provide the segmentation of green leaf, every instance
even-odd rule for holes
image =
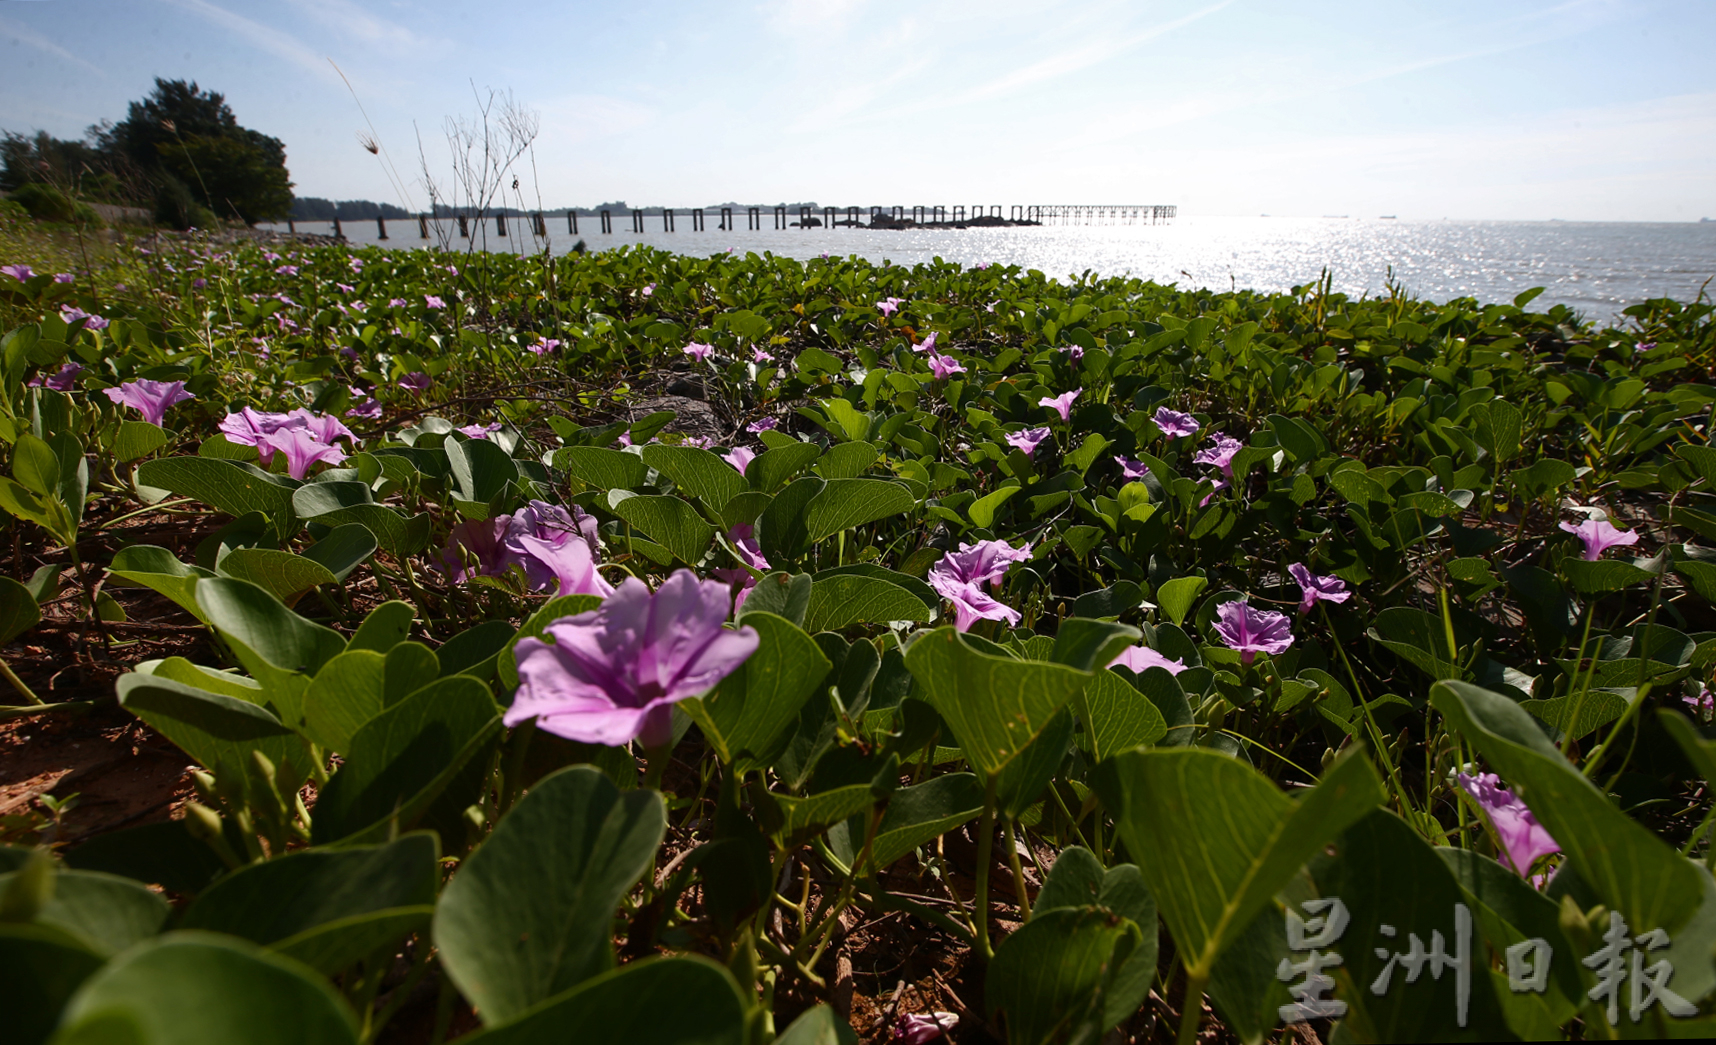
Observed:
[[[206,624],[208,619],[196,600],[196,585],[202,579],[215,576],[211,571],[182,563],[168,549],[147,545],[132,545],[119,550],[113,557],[110,574],[132,584],[150,588],[167,598]]]
[[[167,444],[172,437],[160,426],[137,420],[125,420],[120,422],[111,448],[115,459],[121,462],[129,462],[149,455]]]
[[[894,621],[928,621],[933,612],[919,597],[902,587],[883,579],[855,574],[822,575],[811,588],[805,627],[808,632],[839,631],[854,624],[867,623],[885,624]]]
[[[378,547],[378,542],[374,534],[366,527],[357,523],[347,523],[336,527],[320,540],[302,552],[302,558],[319,564],[329,571],[337,582],[344,582],[353,571],[374,554]]]
[[[1023,489],[1019,485],[1000,488],[974,501],[967,509],[967,514],[974,526],[987,529],[993,525],[995,513],[1004,504]]]
[[[1497,466],[1504,464],[1520,453],[1523,428],[1523,415],[1516,407],[1500,398],[1473,405],[1471,412],[1476,422],[1476,438],[1478,443],[1489,451]]]
[[[983,807],[985,787],[973,774],[951,773],[894,792],[884,813],[872,846],[872,866],[880,871],[919,847],[979,816]],[[854,848],[863,842],[861,829],[847,836]],[[830,832],[842,830],[839,825]]]
[[[1053,909],[1026,922],[1000,945],[989,968],[985,985],[986,1008],[992,1019],[1000,1013],[1007,1029],[1007,1040],[1014,1045],[1038,1045],[1084,1037],[1095,1041],[1114,1025],[1107,1018],[1110,1007],[1127,1017],[1142,1003],[1154,970],[1155,939],[1147,937],[1135,922],[1091,907]],[[1136,963],[1145,976],[1121,976],[1135,954],[1149,951],[1150,963]],[[1125,996],[1109,998],[1120,986]]]
[[[1132,626],[1086,618],[1074,617],[1061,621],[1047,659],[1087,672],[1101,672],[1125,649],[1138,641],[1142,636],[1140,630]]]
[[[14,446],[12,468],[13,478],[30,491],[42,497],[52,498],[58,495],[60,483],[60,467],[59,456],[49,444],[31,433],[26,432],[20,434]]]
[[[0,576],[0,646],[6,645],[35,626],[42,619],[37,601],[25,585],[9,577]]]
[[[304,694],[302,732],[318,745],[342,755],[349,750],[352,737],[365,724],[385,710],[385,656],[373,650],[348,650],[328,662],[313,678]]]
[[[1151,700],[1112,671],[1098,670],[1085,686],[1083,700],[1088,716],[1087,744],[1097,760],[1138,746],[1155,744],[1167,734],[1167,725],[1162,713]],[[1151,668],[1145,672],[1160,671],[1172,681],[1172,675],[1162,668]]]
[[[625,498],[613,507],[614,513],[649,537],[659,542],[685,563],[695,565],[702,559],[715,535],[716,529],[703,519],[689,503],[678,497],[669,495],[641,495]]]
[[[820,541],[841,531],[911,510],[916,502],[909,490],[902,485],[887,480],[854,478],[832,480],[808,502],[804,514],[807,538],[811,542]]]
[[[908,590],[933,611],[941,605],[941,597],[930,585],[917,577],[870,563],[860,563],[851,565],[827,568],[819,571],[812,578],[819,580],[845,575],[858,575],[888,582]]]
[[[576,765],[539,780],[508,813],[445,888],[434,919],[434,939],[450,977],[491,1027],[521,1018],[529,1009],[613,967],[611,929],[615,906],[649,866],[665,832],[666,812],[659,794],[653,791],[621,792],[594,767]]]
[[[319,562],[281,550],[261,548],[235,548],[222,558],[216,572],[220,575],[251,582],[290,608],[301,596],[319,585],[336,583],[335,575]]]
[[[1198,576],[1188,576],[1171,579],[1158,588],[1156,595],[1158,603],[1176,626],[1181,626],[1201,593],[1208,583],[1206,578]]]
[[[264,703],[265,697],[261,687],[254,680],[235,671],[225,671],[194,664],[182,657],[170,657],[161,660],[140,662],[134,670],[138,673],[169,679],[203,690],[259,704]]]
[[[1697,866],[1684,859],[1649,830],[1621,812],[1555,749],[1528,713],[1509,698],[1466,683],[1445,680],[1431,688],[1430,702],[1521,796],[1605,906],[1620,912],[1639,933],[1659,927],[1673,935],[1697,913],[1702,890]],[[1709,977],[1710,970],[1678,969],[1680,977]]]
[[[827,1005],[818,1005],[799,1016],[775,1041],[775,1045],[858,1045],[857,1035],[845,1021]]]
[[[80,985],[102,966],[104,959],[62,932],[46,926],[0,923],[0,1012],[4,1012],[8,1041],[23,1045],[37,1045],[47,1040],[59,1021],[61,1011]]]
[[[434,652],[420,642],[406,641],[397,644],[387,652],[384,674],[384,706],[391,707],[412,694],[436,681],[441,675],[438,657]]]
[[[622,1042],[626,1045],[746,1045],[746,1014],[754,1003],[744,998],[727,970],[701,957],[646,958],[589,980],[542,1003],[508,1023],[460,1040],[475,1045],[564,1045],[567,1041]]]
[[[276,537],[283,540],[297,531],[298,523],[292,500],[299,483],[272,475],[246,463],[202,457],[173,457],[146,461],[137,468],[138,482],[199,500],[235,518],[257,510],[270,518]]]
[[[552,598],[542,605],[517,631],[497,659],[497,673],[502,688],[507,691],[515,690],[519,683],[515,653],[517,642],[526,637],[541,638],[548,625],[561,618],[575,615],[593,610],[601,605],[601,598],[593,595],[572,595]]]
[[[1626,562],[1610,559],[1591,561],[1570,558],[1561,562],[1562,570],[1574,589],[1582,594],[1604,594],[1620,590],[1628,586],[1653,581],[1656,575]]]
[[[517,465],[498,444],[486,439],[471,439],[449,438],[442,446],[447,454],[454,493],[459,499],[487,505],[506,490],[507,486],[520,478]]]
[[[220,577],[198,581],[196,598],[205,618],[221,632],[242,665],[260,685],[286,725],[296,728],[302,723],[301,697],[311,678],[326,663],[345,649],[345,639],[333,630],[311,622],[291,611],[259,586],[243,580]]]
[[[996,806],[1002,816],[1016,820],[1043,795],[1044,789],[1059,770],[1065,760],[1074,733],[1074,720],[1069,710],[1065,708],[1053,716],[1036,737],[997,777]]]
[[[295,851],[239,869],[208,888],[185,910],[179,928],[217,931],[270,946],[294,939],[292,946],[314,952],[312,966],[324,973],[333,974],[374,951],[375,925],[366,918],[387,911],[389,927],[405,919],[426,923],[439,886],[439,846],[434,834],[418,831],[384,845]],[[411,915],[400,915],[399,908],[415,909]],[[384,945],[405,935],[380,940]],[[315,936],[314,948],[305,946]]]
[[[747,598],[738,615],[738,621],[753,613],[771,613],[790,621],[796,626],[803,627],[814,588],[813,577],[807,574],[789,574],[778,571],[766,575],[760,579]]]
[[[732,497],[748,489],[746,478],[734,467],[717,455],[705,449],[694,447],[651,444],[642,448],[642,457],[645,464],[668,476],[683,492],[699,498],[718,513]]]
[[[1698,775],[1708,783],[1716,781],[1716,743],[1703,738],[1691,721],[1679,712],[1664,708],[1657,711],[1658,718],[1665,731],[1675,740]]]
[[[1405,970],[1396,965],[1387,989],[1379,995],[1370,989],[1396,952],[1406,954],[1409,934],[1428,942],[1436,931],[1449,941],[1455,940],[1454,906],[1466,899],[1455,878],[1420,835],[1389,810],[1376,809],[1346,829],[1335,844],[1335,856],[1318,855],[1309,871],[1321,896],[1341,898],[1352,919],[1338,943],[1343,964],[1330,970],[1350,1008],[1342,1024],[1357,1041],[1415,1042],[1498,1041],[1510,1037],[1497,996],[1495,979],[1487,975],[1482,943],[1472,944],[1473,966],[1462,1027],[1456,998],[1458,987],[1455,976],[1420,977],[1413,983],[1404,982]],[[1390,939],[1377,929],[1384,924],[1395,927],[1397,935]],[[1572,953],[1560,961],[1573,962]],[[1473,935],[1480,929],[1474,918]]]
[[[55,1040],[56,1045],[226,1045],[239,1041],[250,1045],[339,1045],[357,1042],[355,1021],[339,994],[311,969],[236,938],[203,932],[174,932],[134,948],[87,980],[67,1006]]]
[[[631,489],[643,484],[648,471],[644,460],[636,454],[599,447],[573,446],[554,451],[553,466],[569,473],[583,482],[597,489]]]
[[[776,495],[758,519],[756,537],[765,556],[773,563],[782,565],[803,555],[810,541],[806,518],[808,506],[828,485],[817,477],[804,477],[796,480]]]
[[[775,794],[774,801],[782,813],[782,824],[774,832],[778,845],[794,845],[826,828],[870,809],[877,799],[870,783],[859,783],[801,798]]]
[[[935,707],[957,736],[968,762],[983,775],[996,775],[1037,736],[1059,709],[1082,689],[1091,674],[1055,663],[1017,660],[978,651],[950,626],[919,636],[906,655],[906,662],[926,701]]]
[[[398,644],[406,640],[417,609],[410,603],[395,600],[382,603],[371,610],[348,643],[347,650],[370,650],[385,654]]]
[[[834,444],[815,465],[813,470],[824,480],[833,480],[855,478],[866,472],[879,456],[878,448],[872,443],[859,441]]]
[[[1545,496],[1572,481],[1576,473],[1574,467],[1566,462],[1544,457],[1527,468],[1514,470],[1510,476],[1515,489],[1529,501]]]
[[[1075,845],[1064,849],[1055,860],[1032,909],[1034,916],[1061,907],[1101,907],[1141,925],[1154,925],[1156,921],[1156,906],[1137,867],[1131,864],[1121,864],[1107,870],[1088,849]]]
[[[29,921],[33,924],[50,927],[71,936],[82,948],[108,958],[160,932],[172,910],[166,900],[135,880],[90,870],[49,870],[48,895]],[[10,885],[29,870],[19,870],[0,875],[0,897],[6,894]]]
[[[801,708],[825,679],[832,665],[809,635],[789,621],[770,613],[747,613],[741,625],[755,629],[760,641],[755,653],[705,697],[680,703],[698,724],[723,761],[740,773],[770,766],[789,742]]]
[[[212,849],[189,833],[183,819],[176,819],[103,833],[83,842],[66,854],[67,865],[81,870],[98,871],[161,886],[169,892],[194,895],[228,869]]]
[[[308,778],[313,764],[306,742],[265,708],[244,700],[205,691],[177,681],[130,672],[120,677],[116,686],[120,705],[139,717],[206,768],[221,774],[245,778],[251,752],[259,751],[275,765],[281,782],[294,788]]]
[[[516,631],[506,620],[489,620],[466,629],[453,636],[436,651],[442,676],[464,674],[487,681],[494,679],[498,656],[510,646]]]
[[[478,749],[501,729],[499,711],[482,681],[457,674],[424,687],[367,722],[352,735],[346,760],[320,791],[313,820],[312,842],[322,844],[347,839],[355,843],[388,836],[392,829],[409,830]]]
[[[1379,780],[1359,750],[1350,749],[1330,765],[1319,785],[1295,801],[1278,790],[1266,777],[1232,757],[1204,748],[1156,748],[1122,752],[1107,760],[1098,774],[1097,789],[1157,901],[1188,972],[1207,978],[1222,952],[1317,851],[1384,799]]]
[[[426,512],[408,517],[385,505],[373,503],[368,486],[358,482],[330,481],[305,485],[294,496],[293,504],[298,515],[331,527],[359,524],[369,530],[381,548],[396,556],[414,555],[426,548],[431,534],[431,520]]]
[[[813,443],[795,442],[767,450],[754,458],[746,470],[745,475],[752,489],[765,493],[772,493],[785,482],[817,460],[822,454],[821,448]]]

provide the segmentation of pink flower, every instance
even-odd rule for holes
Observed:
[[[1228,478],[1232,479],[1231,460],[1246,445],[1239,440],[1228,436],[1220,432],[1214,432],[1210,437],[1212,446],[1195,454],[1193,460],[1197,464],[1218,466]]]
[[[1010,433],[1005,436],[1005,441],[1028,456],[1032,456],[1039,445],[1051,436],[1051,430],[1047,427],[1038,427]]]
[[[102,330],[109,326],[109,321],[104,317],[86,312],[79,308],[69,305],[61,305],[61,320],[69,325],[80,320],[84,323],[83,329],[92,330]]]
[[[1635,346],[1635,354],[1643,355],[1657,347],[1657,343],[1653,341],[1649,342],[1638,342]]]
[[[760,434],[765,431],[774,430],[779,427],[779,420],[774,417],[765,417],[747,426],[746,431],[752,434]]]
[[[1504,865],[1509,866],[1523,877],[1527,876],[1538,858],[1561,851],[1559,845],[1538,822],[1534,814],[1519,797],[1501,785],[1498,776],[1492,773],[1481,773],[1474,776],[1459,772],[1457,779],[1459,784],[1482,808],[1503,845]]]
[[[561,346],[562,342],[557,339],[547,339],[545,338],[527,347],[529,351],[539,356],[554,352]]]
[[[761,550],[759,543],[754,534],[754,524],[741,524],[730,529],[728,535],[738,552],[740,558],[748,567],[760,571],[768,571],[772,566]]]
[[[280,427],[259,437],[259,446],[265,445],[272,450],[278,450],[285,455],[287,471],[290,477],[302,481],[314,465],[321,462],[337,465],[345,460],[347,455],[336,445],[322,441],[304,426]]]
[[[641,292],[641,295],[646,298],[652,297],[656,287],[656,283],[651,283],[644,287]]]
[[[426,373],[420,371],[410,373],[401,378],[398,383],[399,387],[420,395],[430,387],[431,380]]]
[[[348,259],[349,267],[354,274],[361,273],[364,266],[364,261],[357,257],[353,256]]]
[[[956,373],[965,373],[966,369],[954,357],[936,354],[932,354],[929,359],[933,377],[938,380],[944,380]]]
[[[956,630],[963,632],[979,619],[1004,620],[1015,626],[1021,618],[1018,612],[992,598],[981,589],[985,582],[997,589],[1012,563],[1028,560],[1031,554],[1030,545],[1016,550],[1003,541],[987,540],[974,544],[962,543],[958,552],[947,553],[929,572],[928,581],[935,590],[954,605]]]
[[[1313,574],[1304,564],[1293,564],[1288,567],[1289,573],[1302,592],[1302,598],[1299,607],[1300,614],[1307,614],[1317,602],[1343,603],[1352,596],[1345,582],[1336,577]]]
[[[595,557],[601,549],[595,519],[575,506],[572,511],[535,499],[515,513],[478,521],[469,521],[454,527],[441,558],[441,568],[456,583],[474,575],[501,576],[515,566],[521,568],[531,591],[545,591],[554,586],[557,595],[590,594],[606,597],[614,590],[595,569]]]
[[[1143,644],[1126,648],[1110,663],[1108,667],[1123,666],[1137,674],[1141,674],[1147,669],[1153,667],[1163,668],[1175,676],[1186,669],[1187,665],[1181,659],[1169,659],[1159,652]]]
[[[433,310],[438,310],[445,309],[446,305],[441,297],[433,295],[424,295],[426,308]]]
[[[343,292],[349,294],[354,292],[356,288],[351,285],[336,282],[335,286]]]
[[[1082,387],[1055,397],[1043,397],[1037,405],[1050,407],[1056,411],[1064,422],[1069,422],[1072,403],[1082,394]]]
[[[1074,344],[1072,345],[1062,346],[1058,349],[1069,356],[1072,362],[1077,362],[1081,361],[1085,350],[1079,345]]]
[[[761,364],[775,361],[775,357],[771,354],[760,347],[753,346],[753,362],[757,364]]]
[[[876,303],[876,307],[881,311],[884,316],[892,316],[898,309],[899,305],[904,303],[904,299],[890,297]]]
[[[1222,603],[1217,610],[1218,620],[1214,625],[1214,631],[1224,644],[1242,654],[1242,663],[1250,664],[1258,652],[1274,655],[1281,654],[1293,644],[1289,619],[1285,614],[1253,608],[1245,598]]]
[[[691,341],[683,350],[685,354],[700,362],[708,360],[715,346]]]
[[[725,629],[730,594],[720,582],[702,581],[686,569],[671,575],[654,594],[637,578],[629,578],[597,610],[557,620],[544,629],[552,644],[532,637],[520,640],[515,650],[521,684],[503,720],[509,728],[534,718],[543,730],[576,741],[619,746],[640,738],[646,748],[660,748],[671,742],[671,704],[704,694],[743,664],[756,650],[761,640],[753,628]]]
[[[1113,459],[1121,468],[1123,477],[1130,481],[1144,479],[1149,473],[1148,467],[1142,463],[1117,454]]]
[[[1709,720],[1716,711],[1716,696],[1700,682],[1695,680],[1689,680],[1688,684],[1692,692],[1681,698],[1694,715]]]
[[[490,435],[499,431],[502,427],[501,423],[496,422],[485,425],[473,424],[460,427],[456,430],[473,439],[488,440]]]
[[[1605,519],[1588,519],[1576,525],[1565,522],[1559,524],[1559,529],[1577,535],[1584,545],[1584,560],[1597,561],[1605,549],[1616,546],[1629,546],[1637,543],[1638,535],[1636,531],[1618,529]]]
[[[53,277],[53,282],[57,284],[68,284],[75,281],[75,277],[70,273],[56,273]]]
[[[282,275],[293,276],[297,275],[299,271],[299,266],[293,265],[283,265],[276,268],[275,272]]]
[[[75,386],[78,375],[87,368],[82,364],[73,361],[66,363],[55,373],[45,378],[43,383],[47,388],[57,391],[71,391]]]
[[[353,390],[354,403],[351,408],[347,410],[345,416],[369,420],[380,417],[382,412],[381,404],[376,400],[356,390]]]
[[[704,436],[686,436],[682,441],[682,445],[697,448],[707,449],[713,446],[715,442],[714,437]]]
[[[891,1035],[891,1042],[901,1045],[924,1045],[943,1037],[958,1026],[960,1019],[956,1013],[936,1011],[922,1014],[902,1014],[897,1017]]]
[[[407,299],[401,298],[391,298],[388,303],[390,308],[397,308],[406,307],[408,303]]]
[[[749,464],[756,456],[755,452],[748,448],[740,446],[735,448],[727,454],[723,455],[723,459],[737,469],[741,474],[745,474]]]
[[[136,409],[147,423],[160,425],[166,410],[178,403],[196,398],[185,390],[185,381],[158,381],[146,379],[138,379],[103,391],[113,403]]]
[[[1200,426],[1193,415],[1174,411],[1165,407],[1159,407],[1151,419],[1166,438],[1176,438],[1189,436],[1197,432]]]
[[[28,264],[15,264],[1,267],[0,273],[11,277],[20,282],[26,281],[36,276],[33,270]]]
[[[937,334],[932,331],[923,342],[912,345],[912,352],[925,353],[933,358],[936,353],[936,342]]]

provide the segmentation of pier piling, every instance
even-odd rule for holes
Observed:
[[[460,238],[468,238],[469,234],[467,216],[462,214],[457,216],[458,234]]]
[[[664,207],[662,211],[663,223],[663,228],[664,232],[674,232],[674,213],[672,209]]]
[[[748,230],[761,230],[760,208],[755,207],[747,208]]]
[[[732,209],[728,207],[721,207],[718,229],[724,231],[733,231],[734,229],[732,218]]]
[[[774,207],[774,220],[776,229],[784,229],[788,227],[787,208],[783,205],[778,205]]]
[[[496,222],[497,234],[504,238],[508,236],[504,214],[496,214]]]
[[[569,209],[567,214],[568,228],[569,234],[575,235],[578,233],[577,222],[577,215],[575,210]]]
[[[384,241],[389,239],[384,218],[378,215],[376,220],[378,231],[378,239]]]
[[[420,238],[424,240],[429,239],[429,229],[427,215],[420,214],[418,218],[418,222],[420,233]]]
[[[612,234],[612,224],[611,213],[608,209],[600,211],[601,225],[601,230],[603,234]]]
[[[340,219],[336,216],[333,220],[333,235],[337,238],[343,238],[343,231]]]
[[[702,208],[695,208],[691,212],[693,223],[693,231],[700,232],[705,231],[705,210]]]
[[[642,210],[634,208],[631,213],[632,218],[633,232],[639,234],[644,233],[644,215]]]
[[[535,235],[540,238],[546,239],[548,234],[545,219],[542,213],[539,211],[534,214],[533,224],[534,224]]]
[[[295,234],[296,230],[295,226],[295,222],[290,216],[287,220],[288,228],[289,233]]]

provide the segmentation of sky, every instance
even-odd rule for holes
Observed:
[[[428,205],[427,180],[451,190],[448,121],[474,119],[484,98],[507,98],[532,117],[538,133],[516,168],[526,203],[702,206],[730,200],[850,205],[1175,204],[1185,214],[1691,222],[1716,213],[1716,4],[1705,0],[1129,0],[827,0],[438,3],[403,0],[0,0],[0,54],[6,58],[0,129],[78,137],[96,120],[121,118],[159,75],[223,92],[241,123],[284,140],[298,195]],[[373,157],[359,139],[372,133],[385,152]]]

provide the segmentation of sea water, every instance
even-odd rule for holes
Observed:
[[[717,211],[708,212],[705,231],[693,231],[690,212],[677,211],[674,232],[665,231],[660,215],[646,215],[644,233],[633,232],[630,214],[613,214],[613,233],[602,234],[597,216],[579,216],[579,235],[568,233],[565,217],[547,218],[547,247],[559,255],[581,240],[592,251],[637,243],[694,255],[769,251],[798,259],[849,255],[906,265],[939,257],[963,265],[1014,264],[1063,280],[1088,271],[1101,275],[1127,275],[1192,288],[1278,292],[1316,281],[1326,268],[1337,290],[1356,296],[1386,294],[1389,278],[1414,296],[1437,301],[1469,296],[1484,302],[1507,302],[1529,287],[1546,287],[1532,309],[1565,303],[1590,320],[1612,323],[1620,309],[1651,297],[1692,301],[1716,274],[1716,223],[1610,223],[1182,216],[1167,224],[887,230],[842,227],[774,228],[772,210],[763,210],[764,230],[719,230]],[[389,246],[528,251],[543,249],[526,219],[509,217],[506,238],[497,234],[494,221],[471,222],[472,239],[459,239],[452,221],[431,222],[431,239],[422,240],[417,219],[388,220]],[[344,233],[355,246],[379,243],[377,225],[371,220],[343,222]],[[299,222],[299,231],[328,232],[328,223]],[[735,224],[745,224],[743,211],[734,213]]]

